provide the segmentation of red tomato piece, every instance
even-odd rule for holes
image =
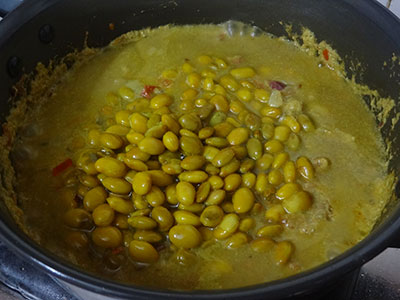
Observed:
[[[157,87],[155,86],[149,85],[145,85],[143,91],[142,89],[141,96],[142,96],[148,99],[152,97],[151,96],[154,91]]]
[[[67,159],[55,167],[53,168],[52,173],[53,176],[57,176],[58,175],[73,165],[73,164],[72,160],[68,158],[69,159]]]
[[[328,61],[329,59],[329,51],[326,49],[324,49],[323,52],[324,59]]]

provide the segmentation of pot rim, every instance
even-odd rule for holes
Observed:
[[[304,294],[324,286],[328,280],[335,280],[366,262],[389,246],[390,241],[396,233],[400,232],[400,208],[398,204],[392,215],[388,218],[363,240],[359,243],[342,254],[329,261],[314,268],[286,278],[265,283],[233,289],[219,290],[176,291],[172,290],[146,288],[105,279],[82,270],[68,262],[63,260],[46,250],[41,248],[31,240],[19,229],[15,231],[8,227],[4,220],[0,219],[0,238],[12,249],[27,260],[31,261],[42,269],[62,280],[73,285],[107,296],[129,299],[133,297],[154,298],[176,298],[184,299],[190,297],[201,299],[208,299],[213,298],[217,299],[251,297],[266,295],[271,299]],[[6,43],[19,28],[39,13],[61,0],[51,0],[37,1],[25,0],[21,5],[3,19],[0,24],[0,48]],[[376,23],[379,27],[378,20],[382,23],[392,22],[400,31],[400,20],[382,5],[374,0],[357,1],[343,0],[347,4],[360,11],[362,10],[378,17]],[[15,27],[15,19],[19,21]]]

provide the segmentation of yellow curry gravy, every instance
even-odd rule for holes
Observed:
[[[222,26],[203,25],[201,26],[165,27],[139,33],[130,33],[107,47],[96,52],[91,59],[67,72],[53,90],[51,97],[28,114],[14,148],[13,161],[16,171],[18,197],[30,234],[43,246],[85,269],[110,278],[139,285],[175,289],[207,289],[234,288],[279,279],[311,268],[329,260],[355,245],[369,233],[391,194],[386,190],[387,168],[383,143],[376,127],[374,116],[347,81],[320,63],[321,59],[308,55],[289,42],[265,35],[255,36],[227,35]],[[136,263],[127,255],[110,259],[110,251],[98,248],[90,243],[85,249],[73,250],[64,238],[72,231],[63,224],[63,216],[68,208],[63,205],[63,189],[67,175],[52,176],[53,168],[74,155],[86,145],[88,131],[95,129],[104,130],[116,113],[140,95],[144,85],[160,86],[161,74],[166,70],[175,70],[178,74],[172,87],[166,91],[176,99],[175,109],[179,109],[180,96],[186,88],[182,66],[185,62],[201,69],[195,59],[202,55],[221,58],[236,67],[249,66],[256,70],[258,78],[283,82],[288,86],[283,91],[287,110],[304,111],[314,122],[316,129],[313,133],[299,132],[301,144],[298,150],[289,153],[293,160],[300,156],[306,156],[313,162],[316,170],[312,181],[299,181],[303,189],[312,194],[313,204],[306,212],[285,215],[281,223],[285,230],[274,240],[291,242],[295,249],[288,264],[277,264],[272,254],[255,252],[248,244],[235,249],[226,249],[224,240],[212,242],[190,250],[190,255],[181,261],[176,258],[176,250],[169,246],[158,248],[160,257],[157,262],[148,266]],[[269,203],[263,203],[262,212],[254,215],[256,225],[249,235],[253,238],[257,229],[265,225],[264,212]],[[134,99],[118,96],[116,101],[110,100],[109,93],[118,95],[122,87],[128,87],[135,94]],[[329,166],[321,171],[315,163],[321,156],[329,161]],[[253,114],[261,114],[253,108]]]

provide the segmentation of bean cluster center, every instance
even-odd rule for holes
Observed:
[[[322,157],[315,160],[295,154],[301,145],[300,131],[308,134],[315,130],[314,124],[298,102],[290,98],[291,91],[301,88],[290,83],[271,79],[265,73],[245,65],[242,57],[221,58],[207,55],[202,55],[192,60],[186,60],[180,68],[164,70],[159,78],[160,86],[143,85],[140,94],[126,85],[107,94],[108,105],[102,108],[103,115],[108,116],[100,128],[88,130],[86,147],[76,152],[73,171],[66,183],[70,205],[64,216],[64,224],[71,229],[66,241],[77,249],[91,244],[102,249],[124,254],[137,263],[150,264],[159,261],[160,251],[168,249],[175,253],[178,263],[185,264],[185,257],[193,255],[191,249],[219,242],[226,248],[251,247],[254,251],[271,253],[278,264],[287,264],[296,246],[290,241],[281,239],[280,235],[286,229],[284,220],[287,215],[305,213],[313,204],[313,196],[303,189],[303,182],[312,180],[315,175],[314,167],[327,168],[330,160]],[[114,112],[111,107],[116,104],[126,103],[124,109]],[[178,84],[183,92],[177,97],[172,92]]]

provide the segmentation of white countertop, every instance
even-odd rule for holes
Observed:
[[[377,0],[381,3],[387,7],[389,7],[389,9],[399,17],[400,17],[400,0]]]

